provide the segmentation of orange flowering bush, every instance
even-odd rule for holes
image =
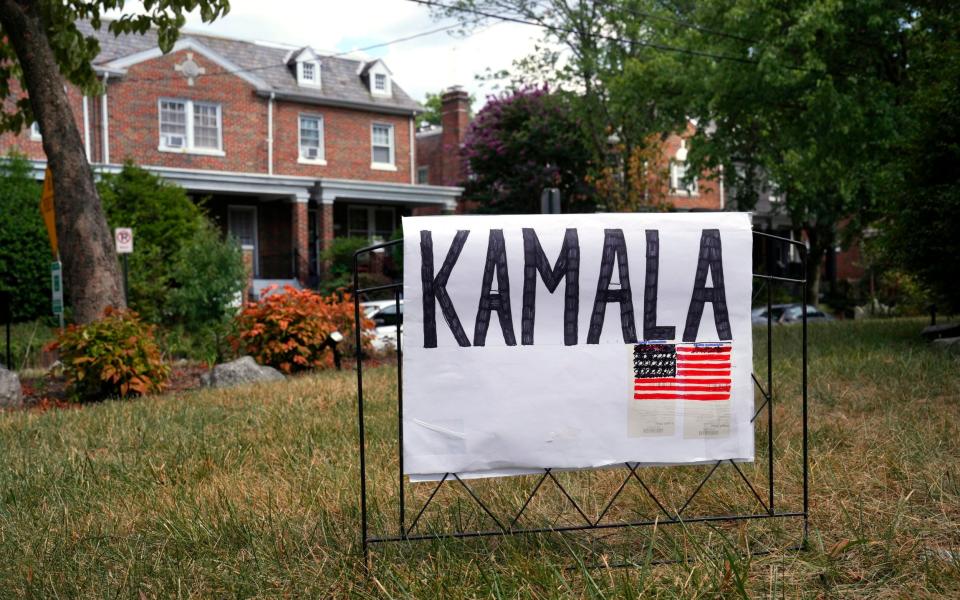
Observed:
[[[51,350],[58,350],[68,385],[73,395],[79,399],[94,399],[109,396],[125,397],[163,391],[169,376],[169,368],[163,361],[154,336],[154,328],[140,320],[139,316],[133,311],[107,308],[102,319],[82,326],[70,325],[57,340],[47,347]]]
[[[272,366],[286,373],[318,368],[327,368],[333,365],[333,357],[326,344],[329,334],[338,330],[345,338],[341,348],[347,350],[353,348],[354,330],[354,305],[351,297],[346,294],[341,297],[337,295],[323,296],[310,290],[299,290],[286,285],[282,291],[269,293],[258,302],[245,305],[237,318],[237,333],[232,339],[234,348],[252,356],[261,364]],[[363,332],[362,344],[364,350],[369,352],[372,322],[362,317]]]

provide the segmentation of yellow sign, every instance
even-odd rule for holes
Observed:
[[[52,173],[49,167],[46,170],[40,204],[40,209],[47,229],[53,255],[55,259],[58,257],[58,243],[55,222],[54,195]]]

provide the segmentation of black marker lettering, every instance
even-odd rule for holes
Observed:
[[[657,317],[658,287],[659,255],[659,245],[658,230],[646,230],[646,268],[644,292],[644,303],[643,336],[645,340],[674,340],[676,328],[672,326],[660,326],[656,325]]]
[[[421,276],[423,295],[424,348],[437,348],[437,336],[435,312],[435,304],[439,302],[443,316],[460,346],[471,346],[446,289],[447,282],[469,234],[468,230],[458,230],[439,271],[434,278],[434,268],[432,234],[430,230],[421,230],[420,235],[421,263]]]
[[[478,311],[476,319],[473,342],[474,346],[484,346],[490,319],[491,311],[497,311],[505,342],[509,346],[516,345],[511,312],[508,271],[504,237],[502,229],[494,229],[489,231],[489,239]],[[496,271],[498,292],[491,292],[494,272]]]
[[[596,296],[588,332],[587,344],[598,344],[602,330],[607,302],[618,302],[620,306],[621,327],[624,343],[637,343],[626,247],[622,229],[606,229]],[[620,282],[619,289],[610,289],[614,261],[617,262]]]
[[[713,303],[713,311],[719,340],[731,340],[732,336],[726,302],[722,263],[721,237],[718,229],[703,229],[694,287],[684,330],[683,342],[695,342],[696,340],[705,303],[709,302]],[[706,280],[709,269],[713,286],[707,289]]]
[[[561,280],[565,278],[564,325],[564,345],[577,345],[578,332],[580,247],[577,230],[573,228],[566,229],[560,254],[552,268],[536,234],[532,228],[523,228],[524,250],[524,276],[521,331],[521,344],[531,346],[534,342],[534,330],[536,311],[536,280],[538,271],[548,292],[554,293]]]

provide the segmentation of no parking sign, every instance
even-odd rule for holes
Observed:
[[[116,252],[119,254],[129,254],[133,252],[133,232],[131,228],[115,228],[115,238]]]

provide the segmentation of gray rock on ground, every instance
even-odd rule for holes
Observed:
[[[22,388],[17,374],[0,366],[0,408],[13,408],[23,406],[23,397]]]
[[[285,380],[284,375],[278,370],[268,366],[259,365],[251,356],[244,356],[233,361],[216,365],[208,372],[201,376],[201,380],[204,386],[216,388],[221,388],[260,382]]]
[[[932,346],[947,352],[960,353],[960,337],[944,337],[932,341]]]

